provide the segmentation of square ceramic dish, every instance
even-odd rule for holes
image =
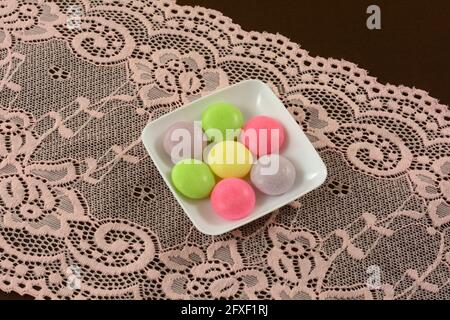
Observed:
[[[279,208],[317,188],[325,181],[327,174],[326,166],[319,155],[302,130],[279,99],[266,84],[258,80],[247,80],[215,92],[190,103],[149,123],[142,132],[142,140],[151,158],[176,199],[197,229],[202,232],[209,235],[219,235],[242,226]],[[271,196],[265,195],[255,189],[256,197],[256,203],[253,212],[244,219],[233,221],[226,220],[217,215],[211,207],[209,198],[201,200],[191,200],[178,193],[172,184],[170,176],[173,165],[169,157],[164,151],[162,146],[163,136],[167,128],[174,123],[180,121],[200,121],[202,112],[209,104],[222,101],[234,104],[241,110],[245,122],[253,116],[264,115],[275,118],[282,123],[286,131],[286,141],[279,153],[291,160],[297,171],[296,181],[291,189],[286,193],[279,196]]]

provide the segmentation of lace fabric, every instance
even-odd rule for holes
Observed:
[[[218,11],[198,7],[180,6],[173,1],[98,1],[74,0],[42,1],[2,0],[0,12],[0,289],[41,298],[100,299],[205,299],[216,298],[243,299],[450,299],[450,109],[419,89],[381,84],[351,62],[309,56],[307,51],[280,35],[244,31]],[[227,85],[253,77],[269,84],[310,138],[327,164],[329,176],[321,188],[257,221],[225,235],[214,237],[203,235],[194,228],[172,196],[141,144],[140,133],[146,123],[192,100]]]

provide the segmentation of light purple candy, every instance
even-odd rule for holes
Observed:
[[[206,146],[207,142],[206,136],[204,134],[200,125],[194,122],[181,121],[173,124],[166,130],[163,139],[163,147],[166,153],[170,156],[173,163],[176,163],[183,159],[194,158],[202,161],[202,154],[203,150]]]
[[[280,195],[288,191],[294,183],[296,176],[296,171],[294,165],[286,158],[278,154],[271,154],[269,155],[265,155],[259,158],[257,162],[253,167],[250,175],[253,185],[262,192],[268,195]]]

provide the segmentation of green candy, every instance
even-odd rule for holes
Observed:
[[[179,192],[185,196],[192,199],[201,199],[207,197],[210,193],[215,185],[215,178],[209,167],[204,162],[194,159],[185,159],[180,161],[172,168],[171,175],[172,183]]]
[[[214,141],[219,141],[226,140],[226,130],[229,129],[234,130],[234,135],[236,135],[238,130],[243,126],[244,121],[243,116],[241,112],[238,108],[233,105],[229,103],[220,102],[209,105],[203,112],[202,115],[202,127],[208,137],[209,140]]]

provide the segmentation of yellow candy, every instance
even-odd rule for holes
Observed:
[[[251,153],[241,142],[229,141],[223,141],[218,143],[212,147],[207,157],[207,162],[214,173],[221,178],[227,178],[232,177],[241,178],[248,174],[253,164],[253,157]]]

